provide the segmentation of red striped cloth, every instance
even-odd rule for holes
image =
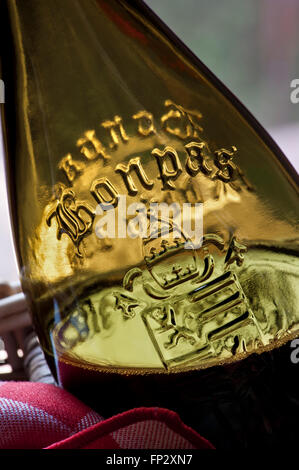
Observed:
[[[183,423],[177,414],[169,410],[160,408],[139,408],[128,411],[105,420],[98,414],[66,391],[56,386],[41,383],[19,382],[0,382],[0,449],[44,448],[55,449],[198,449],[212,449],[213,447],[209,442]]]

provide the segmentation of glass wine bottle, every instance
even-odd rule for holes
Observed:
[[[6,102],[3,108],[11,212],[22,285],[28,299],[36,330],[48,361],[59,382],[105,416],[136,406],[162,406],[178,411],[183,419],[219,447],[266,445],[293,439],[299,416],[298,398],[293,381],[296,365],[292,364],[290,342],[299,334],[298,191],[295,172],[274,142],[245,108],[141,1],[111,0],[1,0],[1,76],[6,86]]]

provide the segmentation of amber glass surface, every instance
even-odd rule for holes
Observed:
[[[87,401],[95,390],[101,390],[101,403],[105,402],[108,414],[139,403],[178,407],[175,400],[166,397],[181,385],[180,403],[191,421],[190,403],[196,401],[195,387],[201,386],[199,369],[208,369],[207,374],[231,374],[228,363],[252,364],[260,354],[278,347],[298,335],[299,320],[298,263],[298,195],[294,171],[272,140],[240,103],[140,1],[70,0],[57,1],[27,0],[2,1],[2,76],[6,86],[5,123],[11,207],[22,285],[30,303],[34,323],[47,358],[62,384],[74,390]],[[203,235],[201,247],[185,250],[183,235],[177,240],[131,238],[124,236],[99,238],[96,228],[101,216],[97,210],[99,203],[110,203],[120,217],[120,195],[126,196],[127,203],[142,202],[147,208],[151,202],[203,203]],[[251,363],[245,358],[254,353]]]

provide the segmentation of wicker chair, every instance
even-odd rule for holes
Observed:
[[[55,384],[54,379],[47,365],[36,335],[33,329],[30,315],[27,309],[25,297],[19,285],[0,284],[0,381],[11,380],[27,380]]]

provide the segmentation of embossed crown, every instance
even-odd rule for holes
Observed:
[[[169,233],[169,239],[164,238],[168,233],[163,228],[156,233],[157,237],[148,238],[144,239],[145,262],[149,271],[157,283],[164,289],[170,289],[197,276],[199,272],[196,252],[192,247],[192,242],[182,235],[178,238],[175,238],[176,232],[175,227],[172,227]],[[186,250],[186,242],[188,245],[189,250]]]

